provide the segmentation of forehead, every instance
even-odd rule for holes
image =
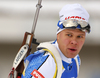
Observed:
[[[69,33],[76,34],[80,34],[85,35],[85,32],[82,31],[78,29],[65,29],[61,32],[64,33]]]

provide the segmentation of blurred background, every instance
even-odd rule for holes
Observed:
[[[90,21],[89,21],[92,28],[91,29],[91,33],[89,34],[87,34],[85,43],[80,53],[81,60],[81,64],[79,76],[78,78],[100,78],[100,1],[98,0],[43,0],[42,3],[42,7],[40,11],[38,20],[35,32],[35,37],[37,40],[37,42],[41,42],[54,40],[56,39],[56,35],[57,23],[59,19],[59,12],[64,5],[69,4],[78,3],[80,4],[89,12],[90,16]],[[3,1],[5,0],[0,0],[0,54],[0,78],[7,78],[8,75],[12,67],[13,61],[22,43],[24,37],[24,33],[27,32],[31,32],[32,27],[34,18],[35,10],[36,12],[36,5],[38,1],[39,0],[9,0]],[[35,51],[36,45],[33,44],[32,52],[33,51]]]

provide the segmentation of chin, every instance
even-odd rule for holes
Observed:
[[[69,58],[73,58],[77,55],[71,55],[69,56],[67,57]]]

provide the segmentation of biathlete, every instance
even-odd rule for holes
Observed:
[[[59,13],[59,18],[60,18],[57,25],[57,36],[56,40],[52,42],[48,42],[40,43],[41,44],[37,47],[37,51],[32,54],[29,55],[24,61],[24,65],[25,67],[23,72],[21,76],[21,78],[77,78],[79,73],[79,68],[81,64],[80,57],[79,58],[79,53],[82,48],[83,45],[85,41],[86,33],[90,33],[90,26],[88,20],[89,22],[89,15],[87,11],[79,4],[68,4],[63,7]]]

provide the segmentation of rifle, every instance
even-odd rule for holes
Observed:
[[[37,21],[40,9],[42,6],[41,4],[42,0],[38,0],[38,4],[36,5],[37,9],[36,10],[33,24],[32,28],[31,33],[27,32],[25,32],[24,38],[21,46],[14,60],[11,72],[9,73],[8,78],[14,78],[14,71],[16,70],[17,73],[16,78],[17,78],[18,75],[23,72],[24,68],[24,63],[23,62],[25,61],[23,61],[25,57],[26,57],[30,54],[32,47],[32,43],[38,44],[40,43],[37,43],[35,38],[34,37],[34,33],[36,26]]]

